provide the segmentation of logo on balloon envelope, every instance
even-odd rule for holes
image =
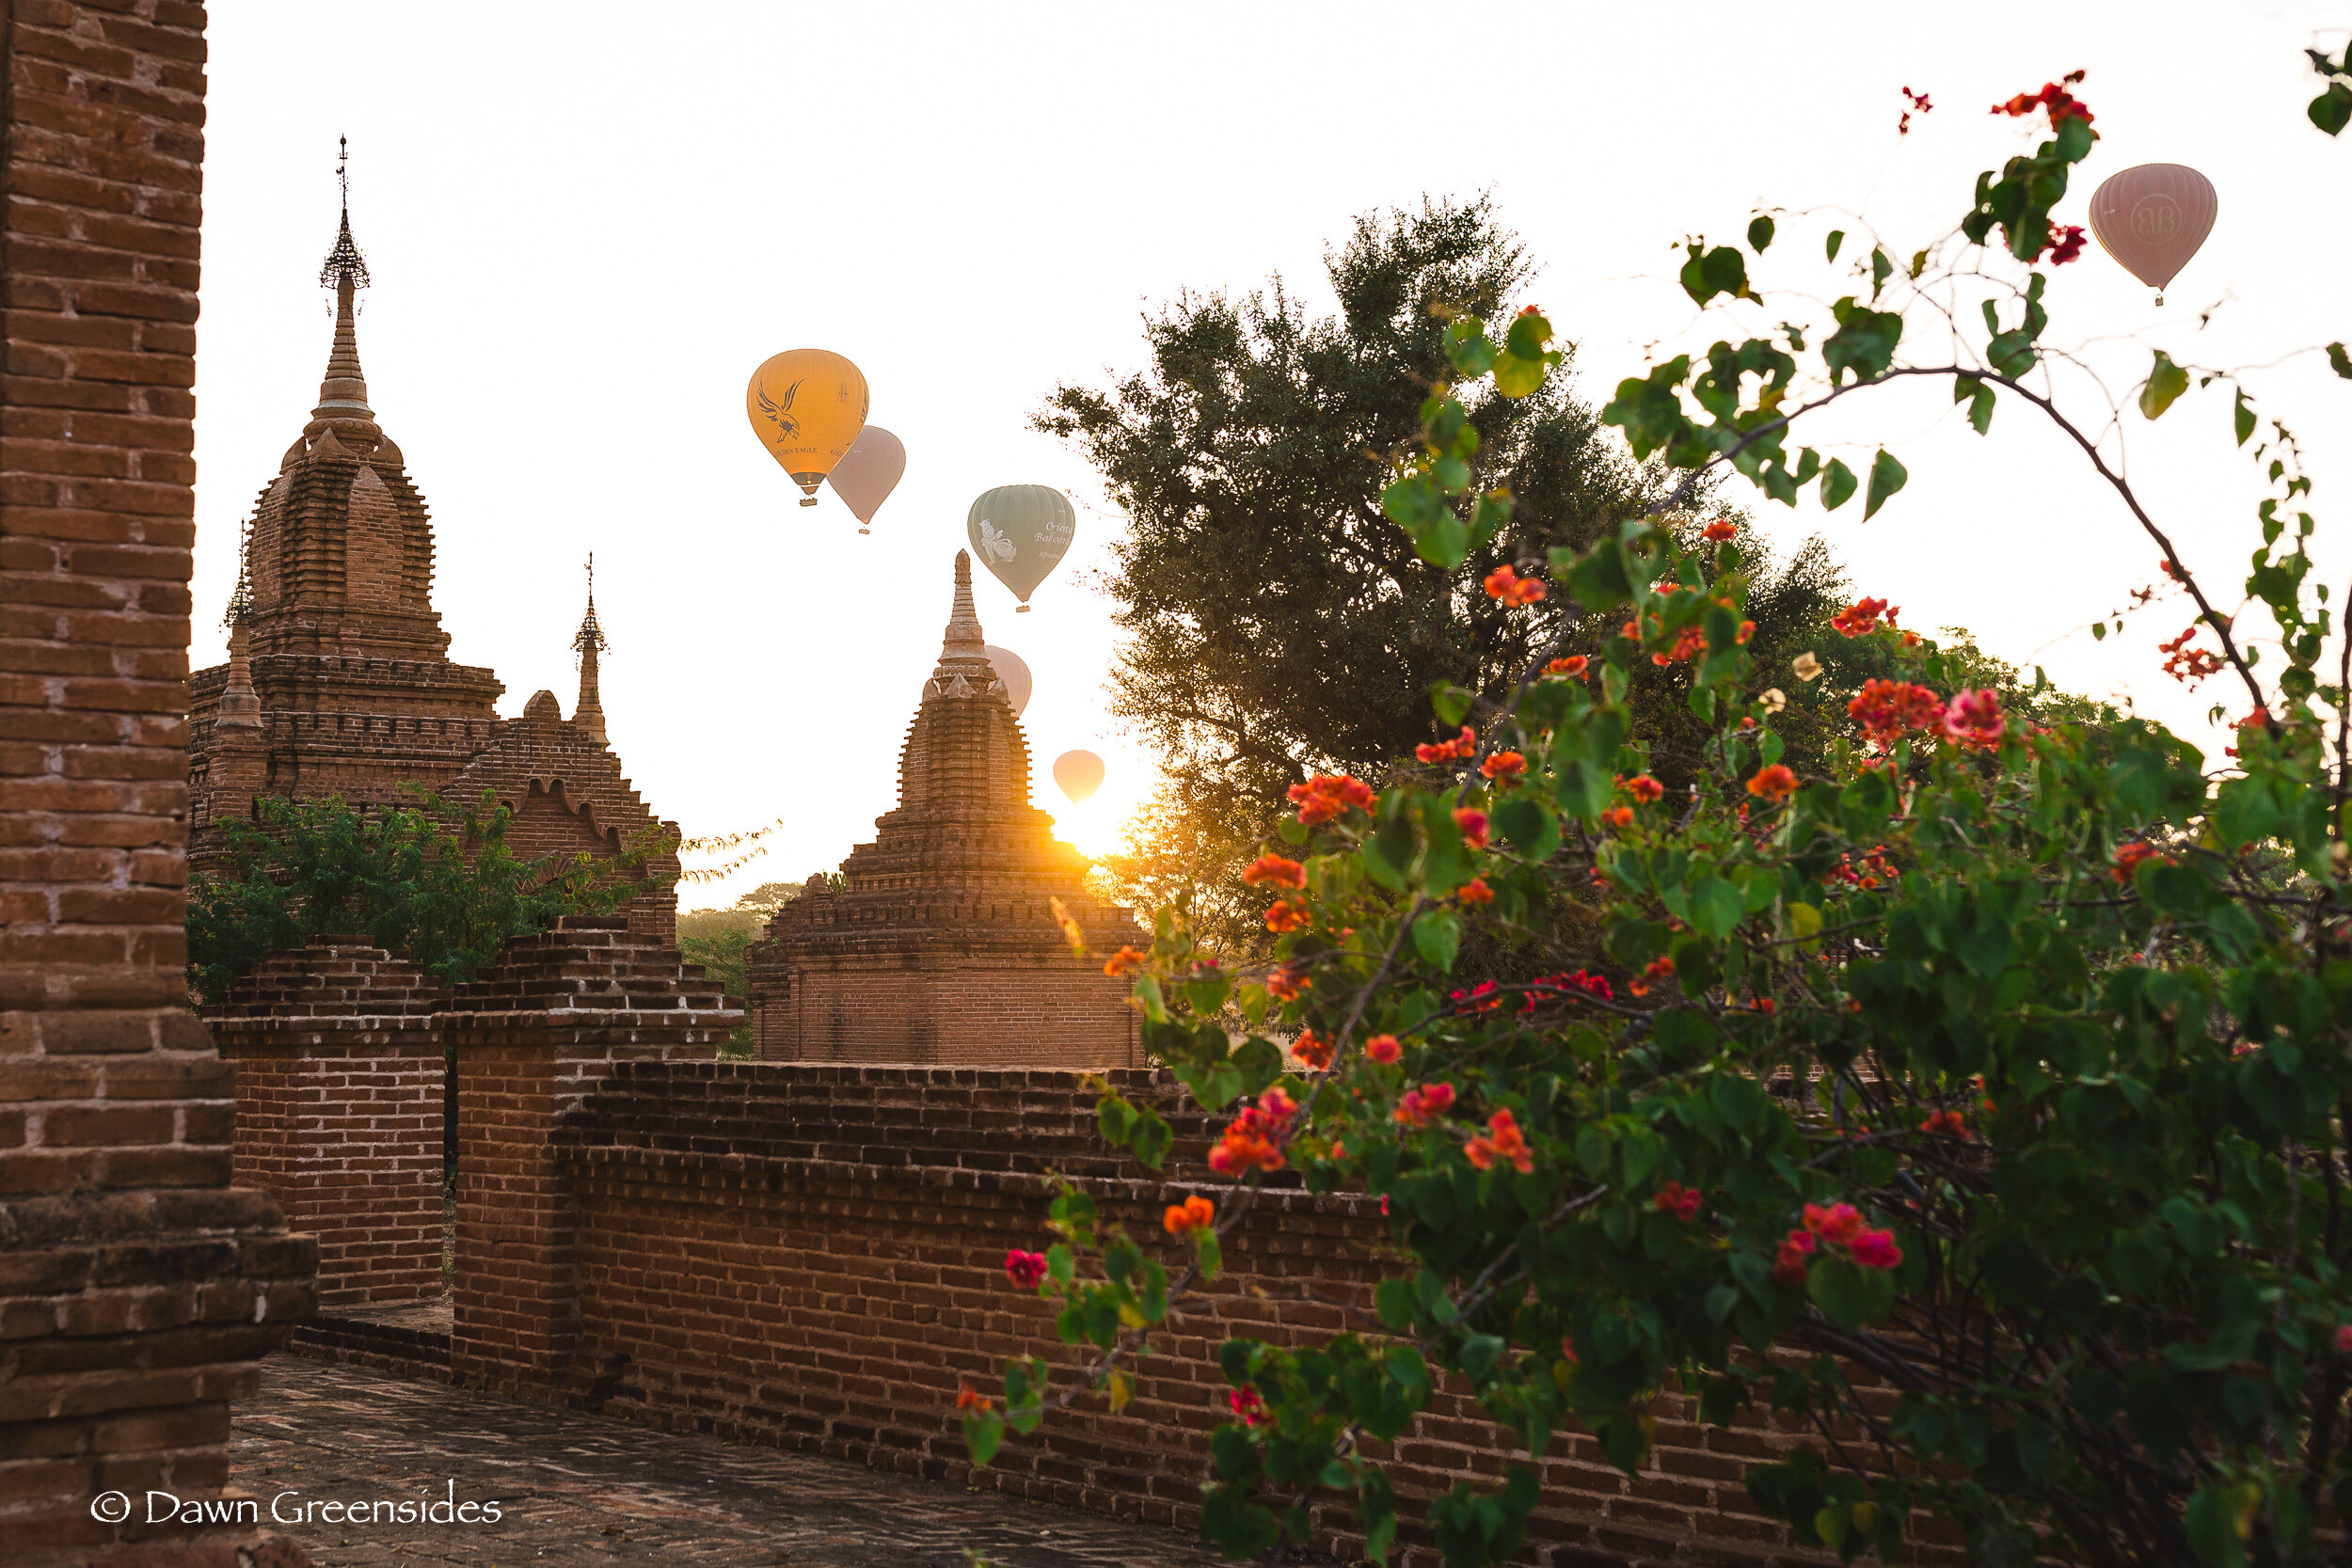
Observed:
[[[2179,232],[2182,223],[2182,214],[2179,205],[2168,196],[2155,195],[2144,198],[2132,208],[2129,225],[2135,237],[2146,241],[2167,240]]]

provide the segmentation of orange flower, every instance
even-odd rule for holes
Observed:
[[[1629,780],[1620,780],[1619,784],[1637,801],[1645,803],[1653,802],[1663,797],[1664,785],[1651,775],[1644,774]]]
[[[1619,806],[1607,809],[1600,813],[1600,819],[1603,824],[1620,829],[1630,827],[1634,819],[1633,808],[1629,806]]]
[[[1486,1171],[1499,1159],[1508,1162],[1523,1175],[1534,1170],[1533,1151],[1517,1125],[1509,1109],[1499,1109],[1490,1117],[1486,1134],[1471,1136],[1465,1145],[1464,1154],[1476,1168]]]
[[[1304,1029],[1291,1047],[1291,1054],[1309,1069],[1319,1071],[1327,1067],[1333,1055],[1334,1042],[1317,1036],[1311,1029]]]
[[[1208,1164],[1221,1175],[1236,1177],[1252,1168],[1271,1172],[1281,1169],[1286,1163],[1282,1152],[1258,1132],[1245,1129],[1238,1123],[1226,1131],[1208,1155]]]
[[[1274,853],[1264,853],[1251,863],[1242,873],[1242,880],[1252,885],[1266,884],[1293,888],[1305,888],[1304,869],[1301,863]]]
[[[1131,946],[1123,946],[1104,963],[1103,972],[1107,977],[1121,977],[1138,972],[1147,961],[1148,955]]]
[[[1727,542],[1736,537],[1738,531],[1736,523],[1726,518],[1708,523],[1702,531],[1703,537],[1711,542]]]
[[[986,1413],[993,1408],[993,1399],[981,1394],[968,1384],[962,1384],[960,1388],[955,1406],[959,1411]]]
[[[1488,833],[1488,817],[1486,813],[1473,808],[1456,808],[1452,814],[1466,847],[1474,850],[1486,847]]]
[[[1304,970],[1295,965],[1285,965],[1269,975],[1266,984],[1269,994],[1279,1001],[1291,1001],[1311,987],[1311,979]]]
[[[2170,857],[2162,855],[2153,845],[2142,840],[2129,842],[2118,847],[2114,853],[2110,875],[2118,883],[2130,884],[2138,865],[2148,861],[2164,865],[2173,863]]]
[[[1454,1102],[1455,1091],[1451,1084],[1440,1082],[1406,1089],[1392,1114],[1394,1121],[1408,1127],[1422,1128],[1443,1117]]]
[[[1651,655],[1654,665],[1662,667],[1691,658],[1705,649],[1705,636],[1702,628],[1696,626],[1684,626],[1677,635],[1677,641],[1669,651]]]
[[[1476,736],[1474,729],[1464,725],[1455,738],[1443,742],[1420,744],[1416,749],[1416,757],[1422,763],[1429,764],[1469,757],[1476,752]]]
[[[1920,1131],[1931,1135],[1947,1136],[1966,1141],[1970,1136],[1964,1115],[1957,1110],[1947,1110],[1931,1114],[1921,1124]]]
[[[1551,659],[1546,666],[1546,674],[1581,679],[1586,678],[1589,667],[1589,661],[1586,656],[1575,655]]]
[[[1871,679],[1848,705],[1849,715],[1863,728],[1866,737],[1882,750],[1889,750],[1903,735],[1918,730],[1941,726],[1944,716],[1944,701],[1923,685],[1886,679]]]
[[[1481,766],[1481,772],[1491,781],[1506,782],[1518,779],[1525,771],[1526,760],[1520,752],[1514,751],[1505,751],[1490,754]]]
[[[1892,629],[1900,607],[1891,607],[1884,598],[1865,597],[1849,606],[1831,620],[1832,626],[1845,636],[1851,638],[1864,636],[1880,629],[1882,624]]]
[[[1760,798],[1778,802],[1787,799],[1800,786],[1797,776],[1787,765],[1775,763],[1762,769],[1746,783],[1747,791]]]
[[[1401,1053],[1401,1045],[1396,1037],[1388,1033],[1373,1037],[1365,1042],[1364,1053],[1367,1058],[1378,1064],[1386,1065],[1395,1063]]]
[[[1495,896],[1492,891],[1483,879],[1474,878],[1456,890],[1456,896],[1464,906],[1478,906],[1491,903]]]
[[[1214,1223],[1215,1204],[1206,1197],[1196,1194],[1189,1196],[1180,1205],[1171,1205],[1165,1210],[1164,1226],[1168,1234],[1182,1237],[1207,1227]]]
[[[1288,933],[1300,929],[1309,924],[1309,916],[1304,905],[1295,906],[1286,900],[1279,900],[1267,910],[1264,917],[1266,927],[1275,933]]]
[[[1483,580],[1486,593],[1505,606],[1515,608],[1541,601],[1547,596],[1547,587],[1541,580],[1519,577],[1511,565],[1499,566]]]
[[[1303,825],[1312,827],[1345,815],[1351,809],[1371,810],[1377,799],[1370,786],[1347,775],[1318,775],[1306,783],[1291,786],[1287,797],[1299,806],[1299,819]]]

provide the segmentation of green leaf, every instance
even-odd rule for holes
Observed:
[[[1511,796],[1494,810],[1493,824],[1500,836],[1530,862],[1540,863],[1549,860],[1560,843],[1558,820],[1524,792]]]
[[[1835,262],[1846,232],[1840,230],[1832,230],[1826,237],[1825,260]]]
[[[1954,401],[1969,403],[1968,420],[1979,436],[1987,433],[1994,413],[1994,396],[1993,389],[1977,377],[1963,375],[1954,378]]]
[[[1850,1332],[1892,1308],[1894,1292],[1892,1276],[1888,1271],[1863,1269],[1847,1259],[1833,1257],[1815,1263],[1807,1275],[1807,1292],[1817,1307],[1841,1327]]]
[[[2261,1497],[2260,1488],[2249,1482],[2231,1484],[2217,1480],[2200,1489],[2190,1499],[2185,1516],[2187,1536],[2198,1554],[2215,1568],[2242,1568],[2246,1560],[2245,1547]]]
[[[2252,436],[2256,424],[2256,418],[2242,389],[2236,392],[2233,413],[2235,443],[2241,447]]]
[[[1718,293],[1744,297],[1748,294],[1744,257],[1735,247],[1718,246],[1707,250],[1699,243],[1686,246],[1689,259],[1679,272],[1679,281],[1695,303],[1704,307]]]
[[[2143,416],[2152,420],[2157,419],[2187,389],[2189,383],[2188,372],[2174,363],[2165,352],[2158,350],[2148,380],[2139,393],[2138,407]]]
[[[2342,378],[2352,379],[2352,356],[2348,356],[2344,342],[2332,342],[2327,346],[2327,353],[2331,370]]]
[[[1870,470],[1865,515],[1866,522],[1879,510],[1885,500],[1900,490],[1907,481],[1907,471],[1902,464],[1883,448],[1877,454]]]
[[[1529,360],[1506,354],[1497,358],[1492,372],[1497,390],[1505,398],[1517,400],[1531,395],[1543,385],[1551,358],[1548,356]]]
[[[992,1461],[1000,1447],[1004,1433],[1004,1421],[995,1413],[967,1414],[962,1420],[962,1434],[973,1464],[977,1466],[985,1466]]]
[[[1857,476],[1838,458],[1831,458],[1823,469],[1820,483],[1820,500],[1824,509],[1833,511],[1843,505],[1854,493],[1858,485]]]
[[[1768,215],[1759,215],[1752,219],[1748,227],[1747,237],[1750,248],[1759,253],[1765,251],[1772,242],[1775,232],[1774,219]]]
[[[1412,1291],[1407,1281],[1400,1276],[1391,1276],[1380,1281],[1375,1291],[1375,1309],[1383,1326],[1393,1332],[1402,1333],[1413,1327],[1415,1315]]]
[[[1168,1122],[1149,1108],[1141,1108],[1129,1140],[1130,1149],[1148,1169],[1158,1170],[1172,1145],[1172,1130]]]
[[[1425,912],[1414,922],[1413,932],[1415,947],[1424,960],[1442,972],[1450,973],[1460,945],[1461,930],[1459,919],[1453,911],[1440,909]]]
[[[2323,94],[2312,101],[2307,109],[2308,116],[2313,125],[2331,137],[2340,134],[2347,123],[2352,123],[2352,88],[2342,83],[2332,83]]]

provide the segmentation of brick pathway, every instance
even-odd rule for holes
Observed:
[[[447,1499],[453,1480],[458,1502],[498,1499],[503,1517],[489,1524],[339,1524],[321,1519],[276,1527],[310,1550],[320,1568],[522,1568],[526,1565],[653,1563],[740,1568],[964,1568],[967,1546],[1005,1568],[1206,1568],[1219,1560],[1182,1533],[875,1471],[840,1462],[638,1428],[616,1421],[534,1407],[356,1367],[329,1365],[280,1354],[266,1360],[261,1395],[236,1409],[231,1482],[270,1505],[288,1514],[325,1498]]]

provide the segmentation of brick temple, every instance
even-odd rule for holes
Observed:
[[[757,1056],[776,1060],[1098,1068],[1136,1064],[1136,1016],[1127,1005],[1128,982],[1104,975],[1102,955],[1126,943],[1149,945],[1126,911],[1102,902],[1086,890],[1087,859],[1053,835],[1052,817],[1030,804],[1029,750],[1002,682],[988,660],[972,596],[969,553],[958,552],[951,619],[900,754],[898,807],[877,820],[877,840],[855,847],[835,879],[818,877],[776,915],[746,957]],[[1073,955],[1051,909],[1057,897],[1079,927],[1092,957]]]
[[[257,797],[339,798],[361,809],[411,803],[417,787],[469,807],[488,792],[514,814],[506,840],[519,856],[575,850],[612,859],[648,829],[675,833],[634,792],[608,741],[597,689],[597,657],[606,646],[592,600],[573,645],[581,657],[579,704],[566,721],[553,693],[536,692],[517,720],[501,720],[494,705],[504,688],[490,669],[455,663],[431,597],[435,543],[428,508],[372,407],[356,341],[355,293],[370,283],[367,264],[352,235],[347,204],[320,281],[336,292],[337,320],[317,406],[260,497],[246,527],[240,581],[230,610],[230,658],[189,678],[190,852],[198,867],[219,861],[226,822],[251,818]],[[633,930],[666,941],[675,934],[675,894],[668,888],[637,900],[628,910]],[[674,881],[679,866],[674,854],[655,857],[648,871]]]

